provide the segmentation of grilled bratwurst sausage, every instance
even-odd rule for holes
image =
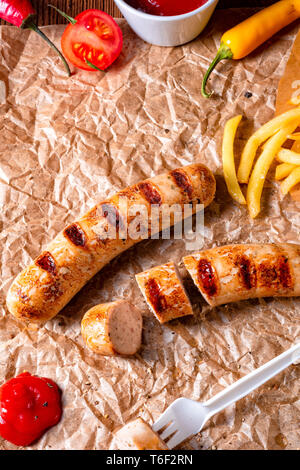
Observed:
[[[152,429],[142,418],[139,418],[129,423],[114,434],[117,440],[119,450],[168,450],[168,448],[162,439]]]
[[[252,298],[271,297],[291,297],[300,295],[300,245],[290,244],[245,244],[243,245],[229,245],[200,252],[183,258],[184,264],[204,298],[212,306],[216,306],[231,302]]]
[[[32,322],[44,322],[54,317],[87,282],[102,268],[115,257],[141,240],[150,236],[150,233],[142,234],[140,238],[132,238],[122,235],[131,221],[130,209],[133,205],[140,204],[147,212],[147,221],[142,218],[141,228],[148,221],[152,205],[160,206],[177,204],[181,206],[189,202],[202,203],[205,207],[212,202],[215,192],[215,178],[209,169],[201,164],[193,164],[144,181],[119,192],[109,199],[97,205],[81,218],[67,227],[47,246],[43,252],[32,264],[19,274],[11,286],[7,298],[7,305],[10,312],[19,319]],[[157,232],[165,227],[161,220],[157,227]],[[171,219],[169,225],[173,224],[175,220]],[[115,236],[113,227],[117,228]],[[126,203],[128,211],[124,209]]]
[[[83,338],[86,344],[93,352],[103,355],[134,355],[140,349],[142,336],[142,315],[131,303],[125,300],[119,300],[113,302],[97,305],[89,310],[83,317],[81,325],[81,330]]]
[[[171,262],[161,266],[158,266],[136,275],[136,280],[147,303],[150,309],[154,314],[161,324],[174,319],[193,314],[192,307],[180,278],[177,268],[174,263]]]

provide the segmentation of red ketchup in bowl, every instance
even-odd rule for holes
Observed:
[[[62,414],[61,396],[61,392],[56,383],[50,379],[37,377],[25,372],[10,380],[0,387],[0,436],[6,440],[18,446],[27,446],[34,442],[44,434],[46,430],[55,425],[59,422]]]
[[[208,0],[151,0],[125,0],[127,4],[128,4],[134,8],[144,12],[152,15],[163,16],[174,16],[184,14],[192,11],[200,7],[205,4]]]

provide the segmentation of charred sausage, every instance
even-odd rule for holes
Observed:
[[[205,207],[212,202],[215,192],[215,178],[209,169],[201,164],[193,164],[144,181],[119,192],[108,200],[97,205],[81,218],[69,225],[51,242],[34,262],[19,274],[10,287],[7,298],[8,310],[19,319],[32,322],[44,322],[54,317],[89,280],[112,259],[144,238],[149,237],[150,233],[134,239],[129,236],[124,238],[124,232],[130,221],[130,207],[138,203],[146,208],[148,220],[152,204],[156,206],[178,204],[182,207],[186,202],[202,203]],[[156,230],[161,231],[164,223],[160,221]],[[124,208],[127,204],[128,211],[124,212]],[[169,225],[175,222],[171,219]]]
[[[204,298],[212,306],[216,306],[231,302],[252,298],[271,297],[291,297],[300,295],[300,245],[292,244],[246,244],[242,245],[232,245],[215,248],[190,255],[183,258],[184,264]]]

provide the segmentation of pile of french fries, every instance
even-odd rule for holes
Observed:
[[[300,154],[284,148],[283,145],[289,140],[300,140],[300,133],[295,132],[300,124],[300,105],[276,117],[257,130],[248,140],[243,151],[237,173],[235,167],[234,144],[237,128],[242,118],[241,114],[229,120],[225,125],[222,149],[222,153],[224,177],[227,185],[228,190],[233,199],[242,204],[247,204],[250,215],[253,219],[257,217],[260,212],[261,207],[261,197],[267,174],[273,162],[276,158],[280,163],[276,169],[276,180],[283,180],[281,184],[281,191],[285,195],[296,185],[300,182]],[[246,198],[244,195],[239,184],[248,184],[247,189]]]

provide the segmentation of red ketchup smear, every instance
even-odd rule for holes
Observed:
[[[13,444],[20,446],[27,446],[31,444],[41,437],[47,429],[55,425],[60,421],[62,413],[61,396],[61,392],[57,385],[51,379],[34,376],[27,372],[25,372],[10,380],[0,387],[0,436]]]
[[[200,7],[205,4],[208,0],[149,0],[125,0],[128,4],[134,8],[142,11],[149,14],[161,16],[173,16],[187,13],[192,11]]]

